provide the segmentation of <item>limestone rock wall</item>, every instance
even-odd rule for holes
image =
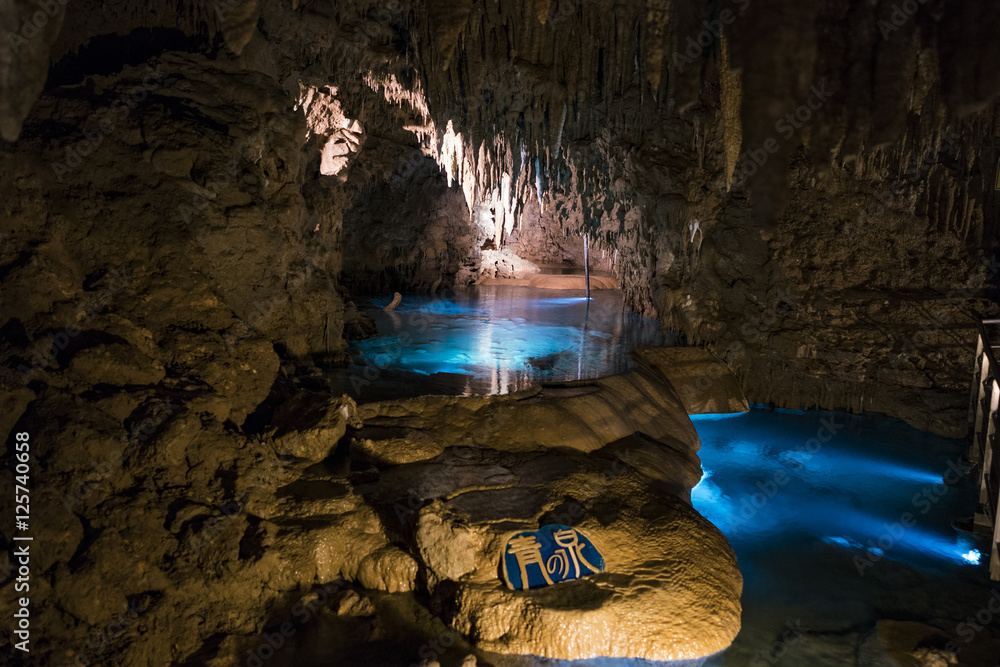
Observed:
[[[3,242],[0,246],[2,334],[3,439],[21,430],[32,435],[32,529],[37,543],[50,544],[32,561],[33,649],[28,664],[162,664],[166,654],[195,657],[210,634],[255,631],[263,610],[239,603],[232,591],[251,591],[257,601],[262,580],[272,580],[279,591],[313,582],[275,575],[274,555],[260,558],[246,545],[256,543],[258,519],[243,512],[252,469],[274,452],[248,437],[250,418],[291,369],[290,360],[316,352],[341,353],[344,304],[334,278],[339,269],[336,190],[320,203],[311,199],[302,142],[306,123],[274,81],[222,58],[174,52],[108,76],[96,74],[76,86],[62,86],[42,94],[16,143],[4,145],[2,158]],[[211,599],[224,604],[231,613],[182,615],[178,608],[206,609]],[[10,591],[9,548],[3,551],[3,577]],[[13,494],[13,477],[4,475],[0,488]]]
[[[242,66],[265,73],[290,92],[335,81],[345,115],[396,144],[432,157],[465,198],[472,226],[424,224],[424,212],[375,239],[365,221],[355,227],[376,260],[363,260],[352,286],[415,288],[475,280],[477,255],[471,240],[504,245],[532,262],[579,261],[578,240],[584,232],[611,265],[632,306],[713,349],[739,370],[752,401],[884,409],[924,427],[957,435],[965,361],[971,348],[970,310],[991,310],[986,289],[995,287],[996,203],[993,185],[997,157],[995,81],[985,74],[995,46],[980,28],[991,4],[975,9],[942,0],[903,7],[887,1],[855,8],[844,3],[805,8],[786,0],[706,6],[664,2],[647,7],[566,1],[473,4],[462,8],[428,5],[347,6],[335,12],[321,2],[285,9],[252,6],[263,32],[247,16],[194,2],[172,23],[122,6],[99,20],[81,4],[65,9],[83,32],[40,38],[12,55],[11,76],[46,56],[86,55],[85,36],[103,31],[171,30],[223,41],[226,52],[240,53]],[[358,153],[349,175],[358,220],[367,221],[392,191],[365,190],[375,174],[387,178],[399,164],[399,154],[366,148],[371,132],[359,146],[324,135],[313,143],[332,161]],[[915,387],[931,402],[910,414],[904,405]],[[434,253],[402,250],[412,241],[427,241]],[[23,100],[7,124],[14,129],[28,110]],[[432,219],[458,206],[430,204]]]
[[[527,200],[519,220],[505,246],[522,258],[538,264],[567,265],[582,269],[584,262],[584,237],[581,212],[578,201],[551,194],[543,194],[541,204],[536,200]],[[612,271],[617,260],[615,249],[596,239],[591,242],[589,261],[591,270]]]
[[[357,489],[383,520],[386,531],[406,543],[422,567],[433,610],[480,652],[570,659],[609,657],[672,660],[700,659],[729,645],[738,630],[741,581],[729,547],[720,533],[690,509],[690,490],[701,478],[697,436],[676,390],[651,365],[609,378],[492,397],[423,397],[358,406],[362,427],[350,433],[353,456],[372,465]],[[551,523],[574,526],[594,541],[607,563],[607,572],[531,591],[510,591],[498,577],[498,556],[511,534]]]
[[[360,193],[345,217],[343,236],[344,261],[342,279],[345,286],[355,295],[387,294],[399,290],[425,291],[473,282],[478,278],[482,247],[488,231],[473,222],[461,190],[448,185],[436,162],[415,150],[408,158],[414,162],[404,160],[388,180],[369,187]]]

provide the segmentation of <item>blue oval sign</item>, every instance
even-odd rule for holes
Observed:
[[[542,587],[604,571],[605,563],[603,557],[589,539],[576,529],[557,524],[549,524],[536,531],[521,532],[510,537],[505,545],[502,557],[504,581],[510,589],[519,590]]]

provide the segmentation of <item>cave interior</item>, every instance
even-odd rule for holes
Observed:
[[[1000,478],[994,416],[999,389],[980,340],[1000,322],[1000,246],[1000,0],[697,0],[280,0],[101,0],[4,0],[0,12],[0,419],[5,514],[0,533],[0,608],[12,629],[0,644],[13,665],[525,667],[529,665],[997,665],[1000,654],[996,488]]]

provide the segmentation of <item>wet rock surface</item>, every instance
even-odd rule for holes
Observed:
[[[718,359],[707,350],[699,348],[678,347],[674,348],[638,348],[630,354],[643,368],[659,375],[676,390],[688,415],[744,412],[749,409],[749,405],[736,379]]]
[[[361,427],[347,431],[354,492],[379,519],[385,534],[419,564],[416,586],[426,598],[429,610],[479,656],[527,654],[561,659],[603,656],[674,660],[703,657],[726,647],[738,628],[741,581],[734,557],[721,534],[689,506],[689,490],[700,477],[696,436],[673,389],[644,370],[569,387],[547,387],[513,396],[481,398],[428,397],[358,406]],[[591,539],[606,561],[606,572],[540,589],[512,591],[499,575],[501,553],[510,535],[551,523],[573,526]],[[381,591],[402,590],[382,581],[407,576],[410,560],[386,557],[379,546],[351,579]],[[599,406],[617,407],[626,395],[633,410],[615,420]],[[414,443],[409,458],[399,458],[402,442]],[[642,432],[656,426],[656,439]]]
[[[489,665],[498,656],[527,654],[557,658],[612,656],[666,660],[698,658],[725,648],[739,630],[741,577],[733,554],[723,535],[690,507],[689,492],[700,477],[697,437],[674,389],[646,370],[639,370],[595,381],[537,388],[517,395],[478,398],[432,397],[359,405],[298,388],[274,409],[270,425],[252,440],[231,432],[208,412],[197,415],[185,407],[133,409],[161,420],[130,442],[117,438],[114,417],[88,435],[93,457],[108,456],[108,464],[82,476],[67,455],[51,459],[74,485],[64,497],[40,497],[38,538],[63,547],[46,553],[38,613],[45,639],[37,649],[39,661],[101,660],[105,664],[155,664],[167,650],[171,661],[195,660],[208,665],[244,664],[260,641],[290,619],[300,628],[305,598],[311,615],[374,621],[382,630],[355,631],[343,650],[386,650],[385,639],[403,642],[377,664],[408,664],[438,623]],[[511,534],[552,523],[573,526],[593,542],[605,559],[605,572],[541,589],[515,592],[505,585],[499,573],[501,551]],[[34,400],[16,427],[36,432],[42,461],[69,436],[38,427],[65,405],[44,397]],[[103,644],[89,649],[81,637],[96,627],[112,628]],[[423,609],[406,623],[397,622],[392,604]],[[188,466],[185,483],[170,485],[170,469]],[[383,594],[412,596],[408,603],[378,602]],[[144,474],[160,482],[157,491],[143,491]]]

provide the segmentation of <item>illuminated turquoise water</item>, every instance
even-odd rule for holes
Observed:
[[[582,290],[551,290],[504,286],[482,286],[452,289],[447,295],[407,294],[391,314],[382,311],[389,298],[359,303],[359,307],[374,318],[379,331],[375,338],[351,343],[352,359],[350,367],[329,373],[336,387],[363,401],[431,394],[468,395],[503,394],[522,389],[538,381],[561,381],[600,377],[629,369],[628,351],[639,345],[663,345],[660,323],[623,309],[619,290],[594,290],[589,303]]]
[[[702,442],[703,479],[691,494],[695,508],[725,533],[737,555],[745,581],[743,630],[731,649],[707,662],[711,665],[853,665],[858,635],[880,618],[932,621],[954,635],[958,622],[987,603],[991,589],[986,565],[987,541],[953,529],[951,520],[972,515],[974,493],[959,461],[967,444],[912,429],[901,421],[872,415],[850,415],[840,412],[797,412],[756,409],[742,415],[692,417]],[[808,628],[807,636],[823,636],[824,650],[819,652],[816,642],[788,630]]]

